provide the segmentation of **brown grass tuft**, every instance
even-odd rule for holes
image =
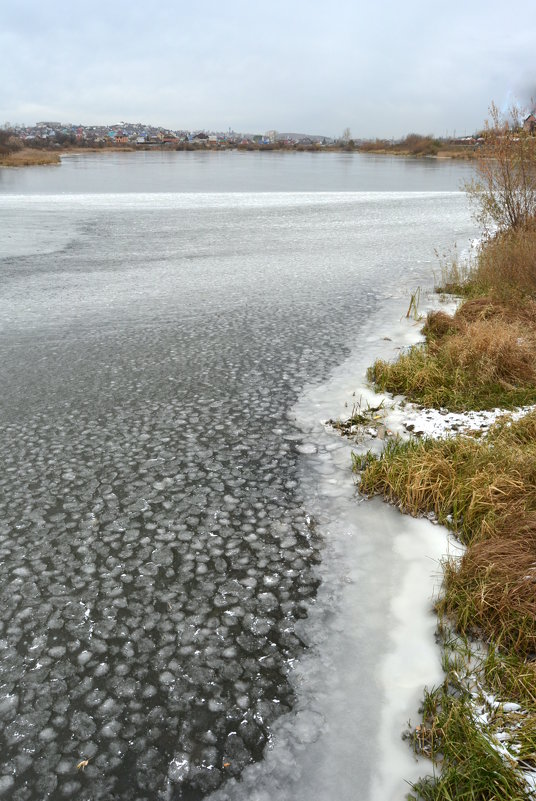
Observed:
[[[509,515],[489,538],[473,544],[458,563],[451,561],[447,563],[445,573],[446,594],[441,603],[442,611],[455,618],[458,628],[464,633],[484,633],[487,639],[492,639],[498,647],[507,648],[522,656],[536,655],[536,512],[522,517]]]
[[[517,387],[534,383],[536,379],[536,335],[521,324],[507,321],[498,317],[491,319],[485,317],[461,326],[458,331],[442,341],[442,356],[449,368],[453,370],[458,368],[471,373],[477,383],[499,383],[507,390]]]
[[[497,406],[508,408],[536,402],[536,330],[531,319],[520,320],[510,319],[496,305],[474,304],[465,312],[452,317],[440,312],[429,315],[425,328],[427,344],[415,346],[404,353],[393,363],[378,361],[370,369],[368,374],[381,390],[406,395],[409,399],[435,408],[446,407],[453,410],[493,408]],[[531,305],[529,313],[535,312]]]
[[[516,299],[523,295],[534,296],[536,292],[536,225],[532,224],[513,230],[508,230],[500,232],[486,242],[480,252],[473,280],[486,287],[496,296],[507,300]]]
[[[433,311],[428,313],[423,330],[427,340],[437,340],[457,330],[458,326],[455,317],[444,312],[440,311]]]
[[[457,321],[460,324],[492,319],[508,317],[508,308],[503,304],[489,296],[484,296],[475,298],[469,299],[459,307],[454,316]]]

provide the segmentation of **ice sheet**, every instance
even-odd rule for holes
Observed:
[[[368,394],[364,379],[366,367],[376,355],[388,356],[398,342],[416,341],[420,329],[407,320],[400,321],[399,304],[393,303],[368,325],[368,332],[350,359],[335,370],[329,382],[309,389],[294,408],[293,416],[304,433],[304,443],[311,447],[304,457],[301,480],[306,497],[315,498],[314,515],[328,548],[318,572],[322,580],[317,598],[299,632],[310,648],[304,657],[294,664],[290,677],[298,698],[294,711],[275,722],[271,742],[263,761],[246,769],[240,782],[232,780],[212,796],[213,801],[291,801],[402,801],[409,788],[406,782],[416,779],[430,768],[417,762],[401,736],[410,718],[416,723],[423,686],[437,684],[441,679],[440,653],[433,636],[436,622],[431,600],[437,589],[441,558],[454,548],[445,528],[405,516],[378,500],[364,502],[357,497],[350,466],[352,446],[324,427],[323,422],[357,393]]]

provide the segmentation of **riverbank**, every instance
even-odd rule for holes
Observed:
[[[52,165],[60,165],[62,158],[67,157],[99,153],[108,154],[126,152],[130,153],[135,152],[137,148],[126,146],[120,147],[109,147],[105,148],[91,147],[80,147],[58,148],[53,150],[40,148],[24,148],[7,153],[0,153],[0,167],[16,167]]]
[[[374,156],[401,156],[409,158],[446,159],[460,159],[468,161],[477,157],[473,149],[463,148],[459,150],[455,150],[448,148],[440,149],[436,152],[426,153],[414,153],[403,148],[392,147],[388,148],[375,148],[357,147],[355,153],[365,153]]]
[[[368,497],[380,495],[409,515],[428,518],[449,528],[463,546],[463,555],[444,559],[443,591],[437,605],[445,671],[444,682],[425,694],[422,722],[409,734],[416,751],[433,759],[434,775],[412,784],[417,798],[442,801],[461,796],[473,799],[533,799],[536,780],[536,607],[534,599],[534,566],[536,562],[536,318],[534,255],[536,251],[536,233],[532,227],[503,231],[484,243],[474,264],[461,281],[457,267],[445,276],[444,289],[455,290],[465,298],[453,314],[434,310],[424,319],[424,341],[405,350],[394,362],[376,360],[368,375],[377,390],[395,395],[395,407],[387,412],[369,414],[349,427],[347,433],[355,434],[363,423],[382,432],[386,445],[353,457],[361,493]],[[404,398],[414,403],[403,407]]]
[[[465,160],[473,160],[478,156],[472,148],[465,148],[455,149],[449,148],[439,149],[435,152],[419,152],[415,153],[403,148],[393,147],[372,148],[362,147],[356,148],[355,152],[366,154],[384,156],[394,156],[412,158],[452,159]]]
[[[461,139],[439,139],[432,136],[423,136],[416,134],[410,134],[401,141],[393,141],[378,139],[360,143],[357,149],[361,152],[382,155],[391,155],[417,157],[426,157],[460,159],[473,159],[478,156],[481,141],[471,137]]]
[[[316,145],[300,145],[290,146],[284,145],[236,144],[230,145],[195,143],[182,143],[178,145],[155,145],[151,144],[106,146],[100,147],[82,147],[78,146],[57,148],[53,150],[42,148],[24,148],[7,153],[0,153],[0,167],[11,167],[40,166],[50,164],[59,165],[63,158],[88,154],[99,154],[106,155],[122,153],[147,152],[167,152],[218,153],[229,151],[271,153],[322,153],[347,152],[351,153],[358,152],[357,148],[349,147],[326,146]]]

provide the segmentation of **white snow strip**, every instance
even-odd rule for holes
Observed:
[[[485,411],[471,411],[458,413],[421,407],[408,403],[403,406],[396,402],[386,417],[386,425],[395,433],[401,434],[408,432],[414,435],[436,438],[444,438],[472,432],[486,433],[493,424],[503,417],[508,417],[512,420],[517,420],[528,413],[536,409],[536,405],[530,405],[517,408],[513,411],[497,408]]]

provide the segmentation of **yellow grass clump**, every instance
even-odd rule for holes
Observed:
[[[494,408],[500,406],[507,408],[536,402],[536,302],[529,298],[520,298],[516,305],[490,296],[467,300],[453,316],[440,311],[431,312],[427,317],[424,328],[426,342],[412,347],[393,363],[378,360],[369,370],[369,378],[383,391],[406,395],[410,399],[435,408],[445,407],[453,410]]]
[[[447,522],[466,544],[488,538],[499,522],[514,514],[524,515],[536,510],[536,412],[532,412],[515,422],[499,421],[482,441],[468,436],[439,440],[431,439],[389,442],[381,458],[368,463],[361,477],[360,490],[368,495],[381,494],[399,505],[402,510],[413,515],[433,512],[441,522]]]

